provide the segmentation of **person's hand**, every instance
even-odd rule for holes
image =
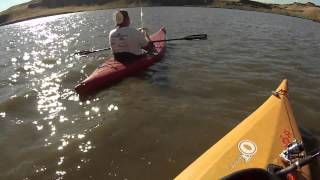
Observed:
[[[152,41],[151,40],[147,31],[149,30],[146,28],[138,28],[137,30],[143,33],[145,37],[148,41]]]
[[[136,30],[147,33],[148,32],[148,28],[139,28]]]

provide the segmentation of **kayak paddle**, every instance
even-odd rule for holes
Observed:
[[[207,34],[194,34],[196,35],[191,35],[180,38],[171,39],[161,40],[156,41],[152,41],[153,43],[156,42],[170,41],[183,40],[206,40],[207,38]]]
[[[93,53],[102,51],[106,50],[110,50],[112,48],[109,47],[107,48],[94,50],[90,51],[88,50],[80,51],[73,54],[76,55],[80,55],[81,56]]]
[[[153,43],[158,42],[170,41],[183,40],[206,40],[207,38],[207,34],[194,34],[196,35],[191,35],[180,38],[170,39],[162,40],[152,41]],[[109,48],[99,49],[90,51],[88,50],[80,51],[73,54],[75,55],[79,55],[81,56],[93,53],[102,51],[107,50],[111,50],[110,46]]]

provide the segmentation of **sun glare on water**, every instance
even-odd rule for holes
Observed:
[[[80,62],[79,58],[71,55],[77,49],[71,49],[77,46],[81,37],[81,31],[80,26],[84,25],[81,17],[73,16],[69,14],[36,19],[15,24],[17,32],[9,32],[9,34],[15,37],[9,43],[5,50],[9,53],[14,51],[19,56],[12,56],[9,62],[12,66],[13,72],[8,78],[10,82],[10,86],[14,86],[25,83],[26,88],[31,92],[23,95],[23,98],[33,98],[36,102],[34,108],[38,118],[34,118],[30,123],[34,128],[34,131],[40,134],[44,134],[42,143],[44,148],[49,148],[62,155],[57,159],[57,165],[56,176],[62,179],[68,173],[63,168],[63,164],[67,161],[65,156],[62,156],[63,152],[74,147],[80,153],[87,153],[91,151],[95,148],[94,142],[90,140],[87,136],[90,129],[98,127],[102,121],[103,115],[107,112],[118,110],[118,106],[111,103],[103,106],[99,105],[100,99],[96,98],[82,102],[73,89],[76,82],[81,78],[76,76],[80,73],[72,73],[79,63],[85,64],[87,63]],[[34,166],[35,174],[45,173],[49,168],[44,164]],[[77,170],[78,170],[91,160],[85,159],[81,159],[80,163],[74,165]],[[25,125],[29,121],[22,119],[16,119],[16,125]],[[0,120],[8,116],[7,112],[0,111]],[[14,94],[11,98],[18,98],[20,94]],[[65,34],[69,32],[72,34]]]

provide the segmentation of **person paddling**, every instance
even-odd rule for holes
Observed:
[[[130,18],[128,12],[124,10],[119,10],[115,12],[114,17],[116,28],[110,31],[109,36],[109,42],[113,55],[116,60],[125,61],[130,61],[138,59],[144,55],[149,52],[153,52],[154,46],[149,37],[146,31],[143,29],[138,30],[130,27]]]

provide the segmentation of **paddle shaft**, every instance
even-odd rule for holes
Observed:
[[[107,48],[94,50],[91,52],[97,52],[107,50],[111,50],[111,47],[109,47]]]
[[[162,40],[151,41],[152,43],[163,42],[171,41],[184,40],[203,40],[207,39],[207,34],[198,34],[196,35],[192,35],[181,38],[177,38]],[[99,49],[91,51],[88,50],[77,52],[74,54],[85,55],[93,53],[102,51],[107,50],[111,50],[110,46],[109,48]]]
[[[207,39],[207,34],[194,34],[196,35],[192,35],[186,36],[182,38],[177,38],[162,40],[152,41],[153,43],[158,42],[170,41],[183,40],[203,40]]]
[[[152,41],[153,43],[160,42],[174,41],[179,40],[187,40],[183,38],[176,38],[174,39],[170,39],[162,40]]]

